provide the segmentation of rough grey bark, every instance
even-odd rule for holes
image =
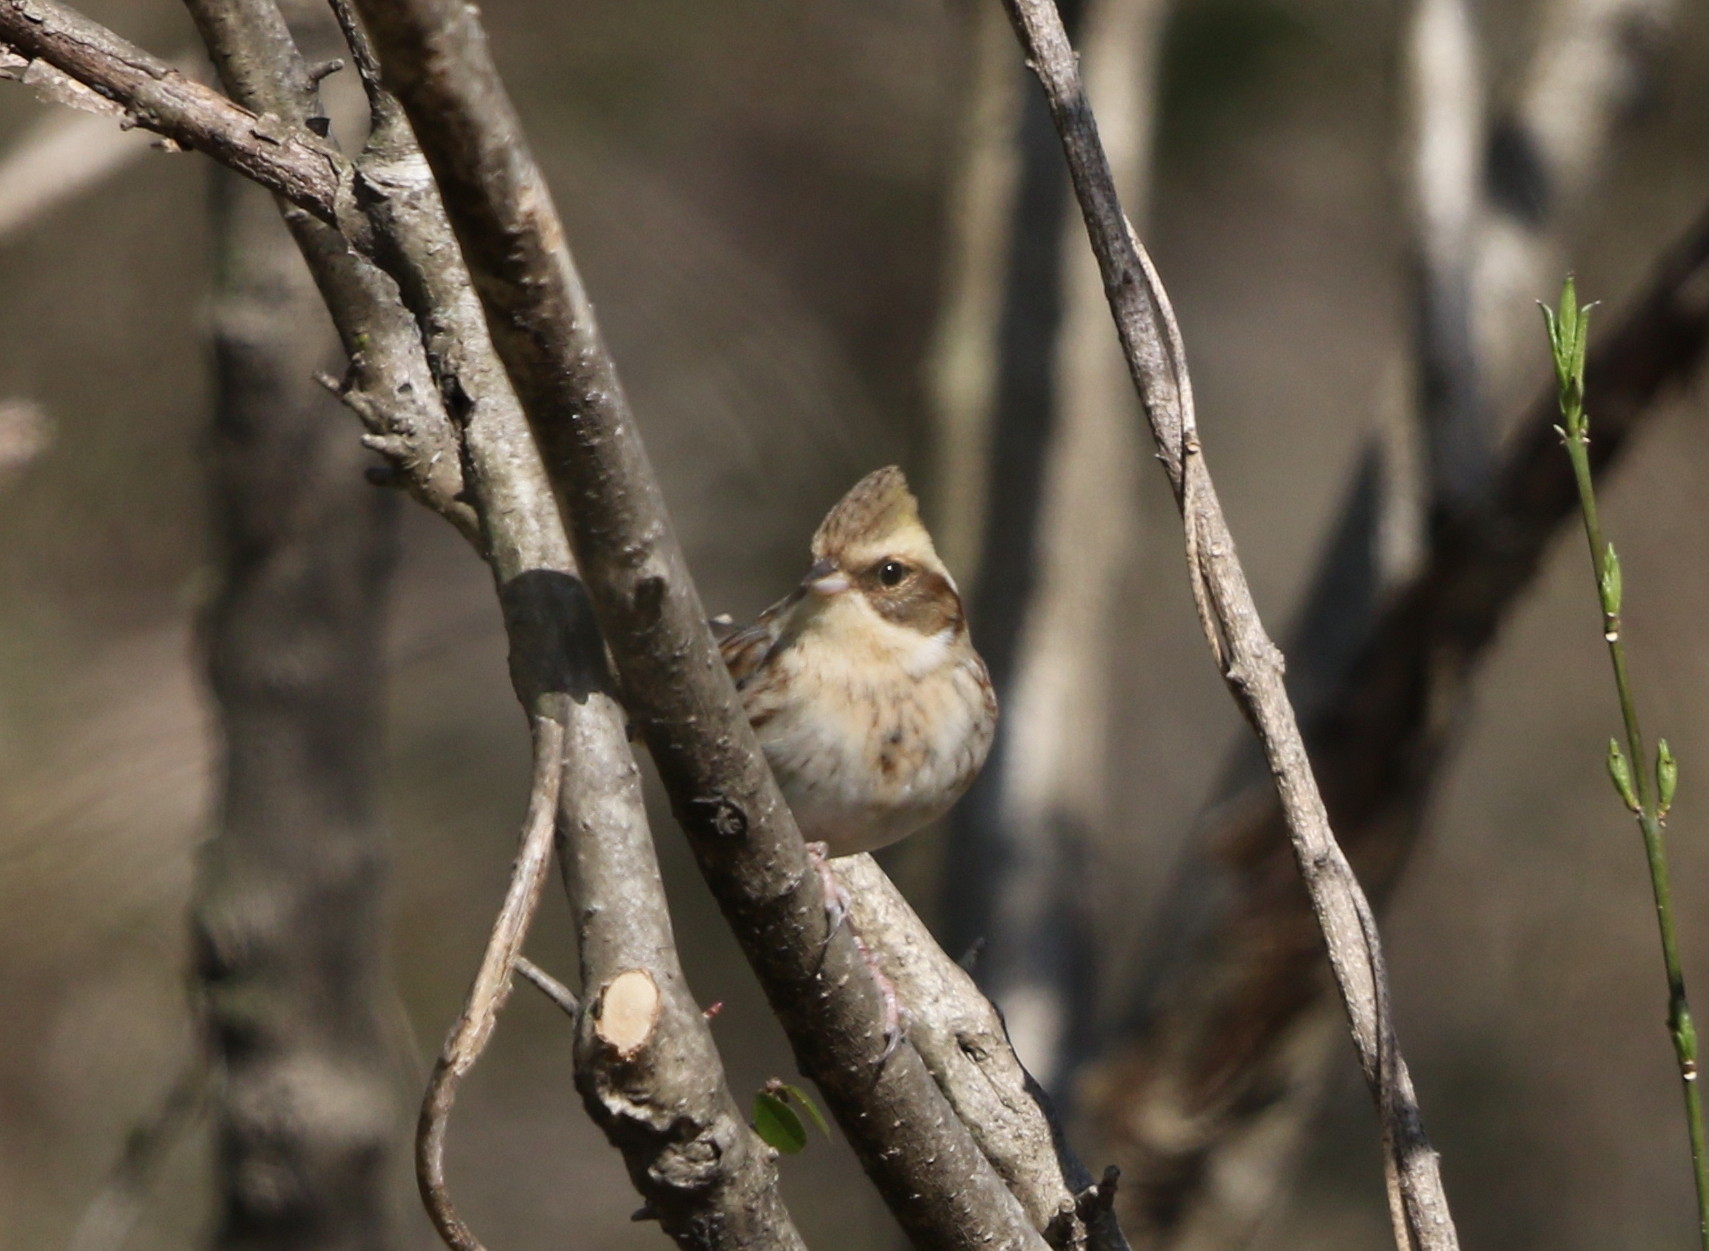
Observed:
[[[861,933],[885,936],[877,956],[909,1018],[909,1037],[959,1116],[1052,1247],[1100,1251],[1125,1251],[1128,1245],[1113,1214],[1114,1177],[1097,1183],[1069,1145],[1050,1097],[1025,1068],[1010,1045],[1005,1020],[977,988],[968,972],[947,956],[915,912],[870,855],[839,858],[831,866],[850,897],[850,916]]]
[[[1400,1251],[1456,1248],[1457,1240],[1442,1188],[1438,1161],[1425,1136],[1411,1081],[1395,1039],[1380,945],[1369,905],[1334,835],[1282,677],[1282,656],[1263,630],[1209,475],[1196,427],[1183,346],[1163,287],[1124,215],[1070,46],[1052,0],[1004,0],[1029,65],[1038,75],[1057,127],[1130,372],[1183,517],[1189,577],[1202,626],[1221,674],[1264,749],[1285,819],[1287,839],[1324,943],[1362,1068],[1379,1114],[1395,1239]]]
[[[28,61],[42,61],[122,106],[134,124],[167,136],[182,146],[204,152],[331,222],[336,219],[342,193],[338,163],[329,157],[330,146],[311,133],[274,121],[236,104],[72,10],[51,0],[6,0],[0,7],[0,41]],[[15,75],[29,81],[30,65],[15,66]]]
[[[203,620],[202,637],[223,735],[217,832],[201,853],[192,909],[196,992],[218,1076],[213,1095],[220,1218],[214,1244],[228,1248],[375,1248],[393,1242],[385,1180],[402,1123],[384,1024],[384,896],[388,847],[376,800],[383,713],[383,621],[395,544],[396,500],[363,481],[368,455],[348,434],[337,403],[312,381],[333,345],[314,290],[267,194],[222,171],[216,183],[213,339],[217,409],[210,445],[218,590]]]
[[[803,1070],[818,1083],[867,1170],[919,1246],[1038,1246],[1043,1242],[943,1099],[917,1054],[906,1043],[886,1060],[880,997],[851,934],[829,930],[822,887],[757,748],[711,638],[616,376],[563,240],[562,228],[491,63],[474,13],[453,3],[359,5],[375,37],[388,82],[411,115],[487,311],[489,326],[539,442],[627,698],[705,873],[795,1046]]]

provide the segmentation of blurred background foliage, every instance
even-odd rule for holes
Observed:
[[[208,715],[192,648],[194,615],[205,594],[207,166],[181,154],[144,159],[0,245],[0,396],[35,400],[52,420],[53,446],[0,491],[0,1247],[63,1245],[135,1121],[156,1105],[187,1057],[185,913],[195,850],[208,825]],[[923,372],[944,270],[944,215],[966,59],[964,10],[941,0],[491,1],[484,7],[499,59],[557,195],[709,606],[750,615],[790,584],[822,510],[865,470],[894,459],[923,479],[929,462]],[[1386,920],[1400,1025],[1468,1247],[1680,1247],[1693,1210],[1642,856],[1601,771],[1602,745],[1615,722],[1577,547],[1565,542],[1486,664],[1420,853]],[[1265,615],[1287,621],[1366,431],[1398,384],[1386,368],[1408,337],[1403,206],[1397,190],[1397,8],[1335,0],[1179,0],[1166,31],[1149,243],[1182,316],[1210,459]],[[501,626],[485,571],[444,525],[411,509],[388,644],[393,663],[387,748],[399,1084],[411,1091],[458,1007],[506,876],[527,782],[526,732],[506,684]],[[1172,506],[1160,474],[1142,479],[1142,551],[1122,594],[1108,844],[1087,890],[1118,982],[1239,726],[1202,647],[1184,584]],[[1655,421],[1606,491],[1606,523],[1626,562],[1627,622],[1641,698],[1683,762],[1673,847],[1688,976],[1709,987],[1709,803],[1709,492],[1701,397]],[[571,1089],[569,1033],[555,1008],[522,991],[458,1106],[449,1164],[466,1216],[499,1249],[664,1246]],[[1709,13],[1685,5],[1637,125],[1623,132],[1573,248],[1581,291],[1616,306],[1709,195]],[[1263,1247],[1381,1248],[1388,1241],[1371,1114],[1348,1051],[1293,1203],[1272,1217]],[[727,1005],[714,1028],[739,1095],[794,1070],[787,1051],[662,808],[656,823],[689,980],[702,1000]],[[819,1141],[783,1164],[785,1193],[814,1246],[890,1247],[896,1234],[846,1151]],[[174,1155],[131,1246],[181,1246],[207,1230],[207,1144],[195,1134]],[[163,56],[194,45],[188,20],[169,0],[87,0],[85,12]],[[1533,3],[1483,5],[1496,96],[1524,49]],[[551,895],[530,951],[549,970],[574,966],[561,900]],[[926,900],[937,851],[928,834],[898,850],[892,869]],[[0,150],[39,119],[42,105],[0,90]],[[396,1188],[408,1246],[431,1245],[401,1164]],[[1533,372],[1497,407],[1506,413],[1548,376],[1540,330]]]

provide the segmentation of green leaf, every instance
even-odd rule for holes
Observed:
[[[1621,612],[1622,594],[1622,583],[1621,566],[1613,545],[1609,542],[1605,549],[1601,579],[1601,594],[1604,613],[1610,616],[1616,616]]]
[[[1607,765],[1611,779],[1618,793],[1629,809],[1635,813],[1641,811],[1633,789],[1632,778],[1628,764],[1616,740],[1610,737]]]
[[[1678,766],[1666,740],[1659,740],[1656,769],[1659,803],[1659,815],[1665,816],[1673,801],[1678,779]]]
[[[778,1095],[763,1090],[756,1093],[753,1112],[753,1127],[762,1140],[783,1154],[797,1154],[805,1147],[807,1139],[806,1130],[800,1118],[784,1099]]]
[[[821,1132],[829,1139],[830,1131],[827,1122],[811,1098],[800,1088],[786,1083],[776,1082],[775,1091],[798,1103]]]

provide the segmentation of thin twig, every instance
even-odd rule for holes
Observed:
[[[1402,1251],[1447,1251],[1457,1246],[1436,1160],[1415,1114],[1397,1115],[1415,1102],[1405,1062],[1392,1043],[1392,1028],[1379,987],[1381,956],[1362,891],[1334,838],[1282,679],[1282,656],[1263,630],[1204,461],[1193,420],[1191,394],[1179,333],[1163,289],[1124,217],[1068,41],[1052,0],[1004,0],[1029,62],[1047,93],[1134,381],[1182,513],[1188,543],[1189,574],[1209,642],[1230,690],[1260,737],[1286,813],[1295,858],[1316,913],[1362,1067],[1379,1110],[1405,1208],[1395,1239]]]
[[[67,1244],[67,1251],[119,1251],[135,1225],[149,1191],[168,1155],[205,1111],[211,1076],[206,1056],[198,1049],[170,1086],[159,1106],[127,1135],[123,1151],[99,1193],[85,1210]]]
[[[525,956],[519,955],[514,960],[514,969],[535,986],[573,1020],[579,1019],[580,1002],[570,989]]]
[[[539,903],[551,863],[552,842],[563,775],[564,725],[542,716],[534,721],[534,760],[529,803],[518,854],[505,899],[493,925],[479,969],[463,1009],[443,1047],[424,1094],[416,1138],[417,1179],[425,1207],[445,1243],[456,1251],[485,1251],[482,1245],[459,1215],[446,1186],[444,1154],[449,1118],[460,1083],[484,1052],[510,990],[518,956]]]

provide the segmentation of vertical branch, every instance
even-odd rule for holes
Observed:
[[[1183,521],[1189,578],[1208,644],[1230,691],[1262,745],[1283,811],[1295,866],[1304,884],[1367,1083],[1378,1109],[1397,1248],[1418,1251],[1458,1246],[1436,1157],[1425,1136],[1405,1062],[1395,1041],[1380,944],[1366,898],[1329,826],[1327,810],[1282,682],[1282,657],[1262,627],[1205,463],[1196,424],[1184,350],[1166,293],[1123,213],[1074,56],[1052,0],[1005,0],[1018,37],[1051,107],[1119,336],[1164,469],[1176,494]]]
[[[222,172],[215,186],[216,290],[212,314],[217,410],[210,450],[220,588],[202,623],[209,675],[223,729],[223,772],[217,834],[202,853],[192,907],[196,976],[212,1056],[223,1073],[215,1094],[221,1246],[375,1247],[392,1242],[385,1177],[400,1122],[382,1019],[383,890],[388,856],[375,798],[382,722],[382,623],[395,542],[396,500],[362,480],[367,454],[349,438],[335,402],[312,382],[331,345],[315,292],[266,194]]]
[[[1003,351],[990,359],[984,465],[963,467],[985,484],[974,620],[1006,710],[991,761],[954,817],[944,902],[952,948],[981,942],[978,979],[1002,1006],[1015,1046],[1047,1088],[1059,1086],[1087,1048],[1096,971],[1083,888],[1089,844],[1102,824],[1112,598],[1135,545],[1133,491],[1138,455],[1132,398],[1119,349],[1100,329],[1107,317],[1100,277],[1068,213],[1054,137],[1042,102],[1030,94],[1006,146],[1019,148],[1019,189],[1009,204],[1009,261],[1000,284],[960,276],[965,288],[996,286],[1001,297]],[[1088,86],[1112,123],[1124,192],[1141,197],[1149,149],[1157,41],[1163,6],[1158,0],[1092,0],[1085,12]],[[967,253],[989,229],[983,211],[955,223]],[[966,443],[962,410],[948,407],[939,414],[952,442]],[[997,162],[976,148],[968,163],[974,170]],[[956,317],[968,294],[952,291],[948,313]],[[994,147],[988,130],[975,141]]]
[[[1559,0],[1544,6],[1537,47],[1511,101],[1487,122],[1472,17],[1460,0],[1417,0],[1406,28],[1409,199],[1413,202],[1416,392],[1399,412],[1386,413],[1356,468],[1341,514],[1325,545],[1292,635],[1288,681],[1341,838],[1379,907],[1397,881],[1421,832],[1419,813],[1453,731],[1472,665],[1531,570],[1531,553],[1562,515],[1533,513],[1548,451],[1529,441],[1498,466],[1492,400],[1510,397],[1524,372],[1513,343],[1530,321],[1529,304],[1560,258],[1575,212],[1585,201],[1674,6],[1666,0]],[[1130,1015],[1109,1040],[1088,1100],[1126,1172],[1125,1208],[1134,1237],[1161,1245],[1204,1245],[1243,1237],[1270,1208],[1298,1153],[1334,1043],[1310,919],[1291,890],[1277,811],[1255,753],[1244,749],[1229,766],[1174,887]],[[1700,237],[1695,228],[1658,272],[1621,348],[1601,365],[1622,411],[1636,421],[1657,390],[1696,366],[1696,312],[1687,297]],[[1535,405],[1523,408],[1527,423],[1546,422]],[[1642,348],[1640,324],[1657,338]]]

